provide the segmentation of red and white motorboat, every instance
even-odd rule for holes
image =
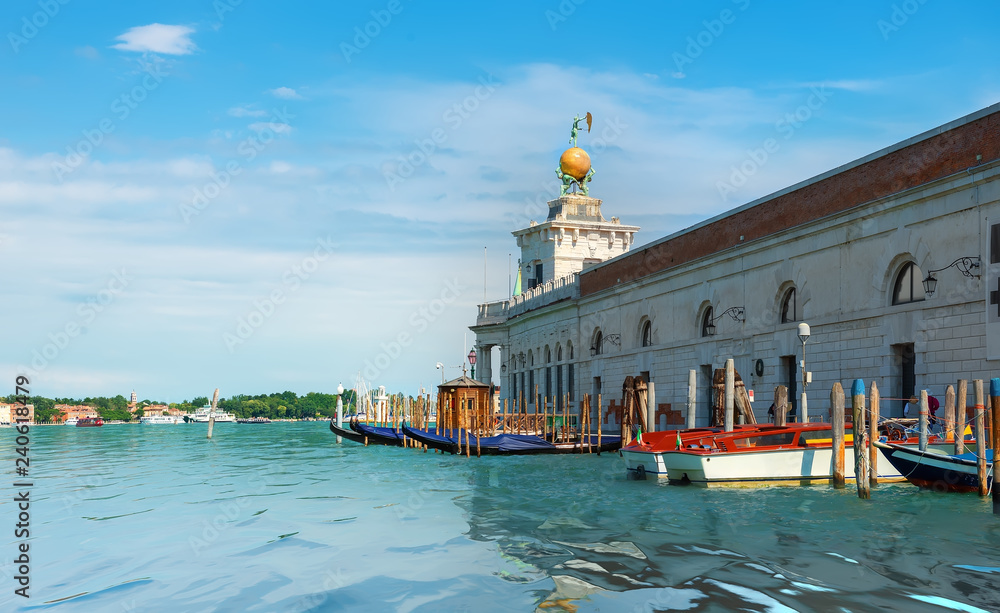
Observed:
[[[698,432],[694,430],[668,431],[642,434],[641,441],[634,441],[620,450],[629,471],[639,476],[650,475],[669,479],[671,483],[690,483],[705,486],[730,485],[754,486],[780,484],[799,485],[832,482],[833,468],[832,428],[829,423],[805,423],[803,424],[746,426],[732,432]],[[878,477],[881,482],[901,481],[906,480],[878,450]],[[845,437],[845,479],[854,480],[854,459],[853,438],[848,427]],[[933,446],[945,450],[951,444],[935,437]]]

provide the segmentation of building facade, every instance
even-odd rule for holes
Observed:
[[[698,426],[709,423],[711,373],[730,357],[755,397],[754,409],[759,421],[766,421],[775,386],[786,385],[794,401],[802,391],[800,321],[812,326],[805,350],[809,415],[827,417],[831,385],[860,379],[880,386],[883,414],[901,416],[905,400],[922,388],[943,399],[946,386],[960,379],[987,379],[1000,372],[1000,112],[1000,105],[995,105],[643,246],[611,253],[600,263],[589,262],[560,283],[556,277],[509,301],[481,305],[474,330],[481,361],[498,345],[501,365],[480,370],[481,380],[501,382],[505,399],[525,397],[532,412],[534,390],[549,398],[569,398],[575,408],[584,393],[603,394],[605,412],[627,375],[640,375],[655,384],[655,403],[663,409],[662,428],[670,411],[686,411],[689,372],[696,371]],[[553,273],[566,265],[556,248],[566,234],[535,243],[523,239],[538,224],[517,232],[524,262],[552,260]],[[626,226],[630,242],[636,227]]]

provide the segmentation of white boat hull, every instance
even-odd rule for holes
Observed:
[[[779,484],[796,485],[833,482],[833,450],[829,448],[791,448],[775,450],[700,454],[680,451],[652,452],[621,450],[629,471],[640,472],[680,483],[690,483],[703,486],[732,485],[754,486]],[[883,482],[904,481],[906,480],[878,450],[878,479]],[[855,461],[853,445],[845,447],[845,479],[853,482]],[[939,450],[945,453],[947,446],[941,445]]]
[[[166,416],[161,415],[157,416],[145,416],[140,418],[140,424],[145,425],[170,425],[184,423],[183,417],[170,415]]]

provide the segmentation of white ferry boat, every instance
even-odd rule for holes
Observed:
[[[194,413],[189,414],[183,418],[185,421],[191,423],[208,423],[210,416],[214,416],[215,423],[226,422],[231,422],[235,423],[236,419],[235,415],[217,410],[213,413],[210,406],[203,406]]]
[[[78,418],[74,417],[70,418],[69,418],[65,421],[65,425],[70,426],[76,426],[78,422]]]
[[[174,424],[184,423],[184,419],[182,416],[174,415],[151,415],[147,416],[140,417],[140,424],[147,425]]]

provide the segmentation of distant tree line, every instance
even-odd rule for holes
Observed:
[[[216,409],[234,414],[238,417],[266,417],[272,419],[298,419],[308,417],[331,417],[336,413],[337,395],[312,392],[299,396],[290,390],[285,392],[251,396],[237,395],[230,398],[220,398]],[[72,398],[48,398],[40,396],[32,396],[29,402],[35,406],[35,421],[49,421],[59,417],[55,405],[59,404],[92,406],[103,419],[127,421],[142,417],[148,405],[164,405],[168,403],[146,399],[138,403],[140,407],[134,415],[129,412],[127,399],[121,395],[113,397],[88,397],[81,400]],[[204,395],[188,401],[169,404],[170,408],[189,413],[210,404],[210,399]],[[354,390],[345,390],[343,395],[345,414],[351,413],[356,403]],[[15,402],[12,396],[5,399],[6,402]]]

